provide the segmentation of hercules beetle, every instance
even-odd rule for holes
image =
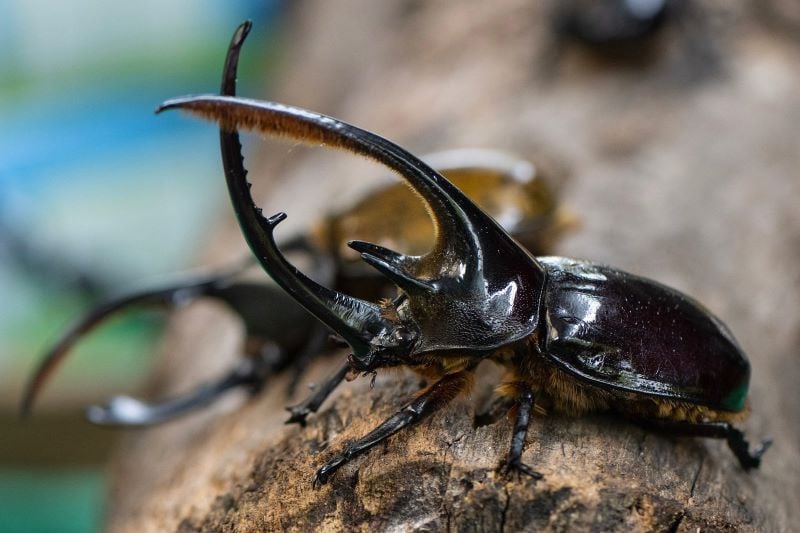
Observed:
[[[257,282],[241,277],[256,261],[251,257],[232,268],[215,274],[186,276],[158,288],[139,291],[101,303],[82,317],[57,340],[43,358],[28,385],[22,403],[22,413],[27,414],[47,380],[79,340],[112,317],[136,307],[176,308],[203,297],[223,304],[241,320],[245,328],[244,358],[234,369],[214,382],[202,385],[183,396],[152,404],[126,396],[115,396],[104,406],[90,406],[87,411],[88,420],[100,425],[139,426],[161,423],[213,402],[230,389],[243,387],[253,392],[260,390],[269,377],[285,369],[294,370],[290,393],[309,360],[325,349],[327,330],[282,290],[273,284]],[[377,298],[388,295],[386,282],[371,269],[364,269],[345,245],[345,235],[355,232],[370,239],[387,239],[413,251],[423,251],[431,246],[427,213],[406,186],[394,183],[368,192],[364,198],[342,211],[328,216],[313,227],[309,234],[290,239],[282,245],[283,250],[307,254],[315,270],[312,277],[322,283],[332,284],[361,298]],[[548,250],[554,241],[573,225],[571,217],[556,205],[554,189],[530,163],[497,151],[465,149],[430,154],[425,160],[463,189],[530,250],[539,253]],[[288,408],[291,414],[290,422],[304,423],[308,414],[315,412],[330,393],[345,377],[351,367],[344,365],[314,394],[303,403]],[[251,26],[244,24],[237,30],[228,52],[222,91],[233,91],[239,50]],[[399,218],[392,218],[391,206]]]
[[[450,182],[418,158],[388,140],[335,119],[290,106],[235,97],[236,56],[249,24],[238,29],[226,62],[221,95],[197,96],[166,101],[158,110],[179,109],[219,122],[223,165],[230,196],[244,236],[263,268],[286,292],[353,348],[347,364],[329,383],[334,388],[348,371],[365,372],[404,365],[435,381],[388,420],[323,465],[316,473],[315,483],[322,484],[343,465],[400,430],[433,413],[470,386],[477,364],[486,358],[506,368],[509,376],[499,391],[517,404],[516,421],[505,466],[537,478],[542,476],[520,461],[533,405],[573,415],[594,411],[614,411],[634,419],[669,427],[673,433],[725,439],[744,469],[757,467],[769,441],[751,453],[742,432],[731,424],[746,417],[750,364],[726,327],[693,299],[653,281],[584,260],[532,256]],[[341,148],[376,160],[400,174],[424,201],[435,223],[435,240],[431,251],[422,255],[405,255],[366,241],[351,241],[347,244],[400,289],[396,297],[376,304],[321,286],[295,268],[278,249],[272,233],[286,214],[264,218],[252,199],[243,164],[238,127]]]
[[[538,478],[542,475],[520,462],[532,407],[537,403],[553,411],[575,415],[593,411],[614,411],[627,417],[668,427],[672,433],[725,439],[744,469],[756,468],[771,441],[765,440],[752,454],[742,432],[732,425],[746,416],[750,365],[728,328],[695,300],[659,283],[609,267],[578,259],[533,256],[448,180],[412,154],[384,138],[331,117],[281,104],[234,97],[235,72],[228,71],[221,95],[190,96],[166,101],[157,111],[179,109],[219,123],[223,166],[232,204],[246,240],[266,272],[299,303],[350,345],[349,366],[356,372],[371,372],[387,367],[408,366],[434,382],[383,423],[324,464],[315,474],[314,484],[324,484],[337,469],[395,433],[433,413],[470,387],[477,364],[486,358],[506,368],[508,375],[500,391],[517,403],[516,420],[505,467]],[[376,304],[319,285],[289,263],[275,244],[274,230],[286,216],[283,212],[265,218],[251,197],[239,141],[238,128],[339,148],[376,160],[398,173],[425,203],[435,223],[435,243],[428,253],[410,256],[361,240],[347,244],[399,289],[396,297]]]

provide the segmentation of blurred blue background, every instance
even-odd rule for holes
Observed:
[[[243,56],[241,72],[256,73],[242,80],[242,93],[261,94],[265,68],[279,52],[276,35],[282,6],[276,0],[170,1],[111,2],[100,0],[50,2],[43,0],[1,0],[0,5],[0,307],[0,531],[93,531],[101,527],[103,492],[102,466],[114,434],[91,429],[80,419],[81,407],[123,390],[132,390],[145,374],[159,323],[152,315],[138,315],[114,321],[83,344],[48,387],[31,420],[21,425],[15,415],[23,383],[49,342],[93,302],[190,266],[206,235],[225,207],[216,133],[173,116],[156,117],[152,110],[164,99],[189,93],[217,92],[225,48],[236,24],[249,17],[256,25]]]

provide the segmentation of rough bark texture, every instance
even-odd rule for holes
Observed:
[[[752,359],[751,415],[745,426],[753,441],[768,433],[776,439],[760,471],[744,473],[722,442],[662,437],[610,417],[539,417],[533,420],[523,459],[545,475],[541,482],[499,476],[494,470],[508,449],[511,421],[475,428],[473,420],[499,375],[487,364],[474,393],[342,469],[326,487],[311,489],[313,471],[348,441],[363,434],[393,412],[418,386],[417,378],[402,372],[382,374],[371,392],[365,379],[346,385],[305,428],[284,426],[285,376],[251,402],[234,401],[168,426],[130,434],[116,457],[108,525],[113,531],[216,530],[399,530],[694,531],[698,530],[787,531],[797,526],[796,496],[800,491],[800,363],[800,176],[800,42],[791,18],[774,16],[786,3],[696,2],[688,5],[659,38],[648,61],[622,67],[609,64],[572,45],[554,55],[548,15],[551,4],[519,0],[431,2],[320,1],[304,2],[289,25],[289,51],[277,99],[337,116],[392,138],[417,153],[462,146],[496,147],[536,160],[553,157],[572,170],[562,201],[582,218],[583,227],[558,250],[559,254],[594,259],[665,282],[699,298],[728,324]],[[334,201],[346,201],[357,184],[368,184],[380,171],[350,158],[259,143],[266,157],[251,155],[252,178],[268,212],[283,209],[291,215],[282,231],[311,222]],[[174,320],[155,387],[162,393],[178,390],[229,365],[236,355],[237,329],[214,310],[196,306]],[[243,251],[232,222],[218,237],[210,253],[218,263]],[[342,356],[315,362],[304,381],[319,381]]]

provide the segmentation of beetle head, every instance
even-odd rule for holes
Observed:
[[[223,75],[222,94],[181,98],[165,102],[158,110],[180,109],[220,123],[222,159],[232,203],[246,240],[268,274],[301,304],[353,347],[352,365],[359,370],[419,362],[423,354],[450,352],[479,355],[528,336],[537,326],[544,280],[544,269],[495,222],[446,179],[409,152],[382,137],[330,117],[280,104],[234,97],[237,53],[244,34],[240,28],[232,43]],[[279,251],[272,236],[275,228],[286,216],[281,213],[265,219],[252,200],[241,153],[238,128],[344,149],[376,160],[401,175],[426,204],[434,222],[436,237],[432,251],[420,256],[408,256],[374,244],[353,240],[348,245],[360,253],[361,258],[399,287],[399,296],[392,301],[377,305],[322,287],[298,271]]]

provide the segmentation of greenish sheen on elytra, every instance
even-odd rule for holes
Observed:
[[[733,411],[740,411],[744,409],[746,405],[746,401],[749,390],[749,383],[745,381],[738,387],[731,391],[728,395],[723,398],[722,403],[726,409]]]

